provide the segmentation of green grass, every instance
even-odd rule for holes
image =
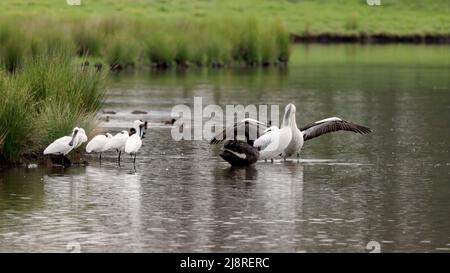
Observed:
[[[368,6],[365,0],[221,0],[127,0],[82,0],[82,6],[68,6],[65,0],[9,0],[0,2],[0,8],[3,16],[20,16],[25,19],[34,15],[60,19],[73,18],[84,18],[94,16],[125,16],[138,19],[145,19],[152,18],[158,20],[162,18],[193,18],[198,19],[221,16],[228,17],[243,17],[252,16],[263,20],[282,19],[290,32],[298,34],[306,33],[357,33],[420,34],[448,34],[450,30],[450,4],[448,0],[381,0],[381,6]]]
[[[248,66],[277,64],[288,62],[290,55],[289,33],[304,35],[324,34],[345,34],[450,35],[450,3],[446,0],[381,0],[382,6],[368,6],[365,0],[225,0],[175,0],[171,1],[143,0],[82,0],[82,6],[68,6],[65,0],[11,0],[0,2],[0,63],[5,70],[13,71],[21,67],[30,56],[57,51],[62,48],[75,56],[86,57],[91,61],[103,63],[115,69],[140,66],[166,67],[175,66],[211,66],[215,67],[244,65]]]
[[[23,67],[16,70],[14,74],[9,73],[0,70],[0,126],[0,161],[17,162],[23,155],[35,153],[40,154],[44,148],[56,138],[69,134],[74,126],[81,126],[88,131],[95,127],[95,115],[102,105],[105,87],[105,73],[98,72],[94,69],[84,68],[74,64],[72,57],[63,53],[53,55],[37,56],[32,59],[27,60]]]
[[[152,66],[163,68],[174,66],[186,67],[193,65],[231,66],[242,65],[251,66],[260,65],[262,61],[260,56],[270,54],[274,57],[263,61],[267,64],[275,64],[287,62],[289,57],[289,33],[281,21],[277,20],[261,20],[251,17],[238,18],[212,17],[201,19],[171,18],[165,19],[140,19],[110,15],[100,17],[52,19],[31,16],[26,20],[20,20],[19,17],[13,18],[0,17],[0,58],[2,66],[7,70],[12,72],[23,64],[25,60],[36,55],[50,53],[62,50],[75,56],[84,57],[105,63],[113,69],[120,69],[125,67],[146,66]],[[266,42],[271,44],[270,48],[265,47]]]

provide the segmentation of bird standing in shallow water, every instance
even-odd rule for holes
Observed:
[[[65,156],[73,150],[77,148],[87,141],[87,137],[85,133],[84,129],[76,127],[72,130],[72,134],[69,136],[65,136],[57,139],[53,142],[44,150],[43,155],[56,155],[61,156],[61,164],[63,167],[70,166],[71,164],[70,160]],[[52,158],[52,160],[55,165],[55,162]]]
[[[284,126],[286,131],[289,128],[291,135],[290,141],[281,141],[282,146],[276,145],[281,143],[270,142],[280,138],[275,136],[282,130],[274,126],[267,128],[264,123],[251,119],[245,119],[224,130],[211,140],[211,144],[222,143],[225,139],[224,151],[219,155],[225,160],[233,166],[240,165],[249,165],[256,162],[255,156],[258,151],[252,146],[256,146],[260,150],[258,159],[265,159],[270,158],[273,162],[273,157],[277,157],[281,156],[285,158],[296,155],[298,160],[301,149],[305,141],[312,139],[327,133],[339,131],[349,131],[361,134],[367,134],[371,132],[371,128],[347,121],[337,117],[328,118],[311,123],[299,129],[297,127],[295,116],[296,108],[292,103],[285,107],[290,110],[289,126]],[[245,141],[236,140],[245,136]],[[274,146],[274,150],[268,149],[269,145]],[[259,137],[253,142],[255,136]],[[287,118],[285,111],[284,120]],[[285,147],[282,151],[279,147]]]
[[[289,144],[291,140],[292,136],[291,123],[295,121],[295,106],[292,104],[288,104],[285,108],[285,112],[284,114],[281,128],[277,130],[274,128],[263,135],[256,140],[255,141],[253,146],[258,148],[260,155],[260,159],[270,159],[272,160],[280,155],[286,148]]]
[[[142,138],[145,134],[144,130],[145,130],[144,126],[147,124],[140,120],[136,120],[135,119],[133,128],[136,130],[136,133],[129,137],[126,142],[125,147],[125,152],[131,155],[132,157],[134,154],[133,164],[135,172],[136,170],[136,157],[137,153],[141,147],[142,145]]]
[[[266,125],[262,122],[250,118],[246,118],[225,129],[214,137],[210,142],[210,144],[217,144],[225,142],[223,151],[220,155],[222,158],[233,166],[241,166],[250,165],[256,162],[259,157],[259,152],[253,145],[255,139],[264,134],[267,129]]]
[[[86,152],[89,153],[93,152],[98,153],[99,153],[99,160],[101,164],[102,155],[102,152],[106,151],[105,147],[108,142],[112,139],[112,135],[109,133],[104,134],[106,135],[98,135],[93,138],[86,146]]]
[[[124,130],[120,132],[115,135],[106,143],[105,148],[104,146],[105,151],[112,150],[116,150],[118,153],[118,165],[120,166],[121,153],[126,150],[125,149],[125,145],[129,137],[135,134],[136,132],[135,128],[130,128],[129,131]]]

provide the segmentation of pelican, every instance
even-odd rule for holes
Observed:
[[[136,133],[129,137],[126,142],[125,147],[125,152],[131,155],[132,157],[134,154],[134,159],[133,161],[135,171],[136,169],[135,163],[136,161],[136,155],[142,145],[142,138],[145,134],[145,130],[144,126],[147,124],[140,120],[136,120],[135,119],[133,128],[136,130]]]
[[[253,147],[254,140],[264,134],[268,129],[264,123],[250,118],[246,118],[225,129],[214,137],[210,142],[210,144],[218,144],[225,141],[224,150],[220,155],[227,162],[234,166],[243,166],[252,164],[256,162],[260,155],[258,150]]]
[[[343,130],[363,134],[367,134],[371,132],[371,128],[347,121],[337,117],[326,118],[309,124],[299,129],[297,126],[295,116],[296,108],[292,103],[286,107],[286,111],[290,109],[289,125],[288,127],[291,131],[291,138],[287,146],[285,139],[280,145],[270,144],[270,140],[276,140],[282,130],[286,129],[287,111],[285,113],[281,130],[275,126],[267,128],[265,124],[259,121],[249,119],[243,120],[226,129],[211,140],[211,144],[221,143],[226,138],[235,140],[228,140],[224,146],[225,150],[220,156],[232,165],[249,165],[256,162],[255,155],[260,159],[270,159],[280,155],[285,158],[296,155],[298,160],[302,148],[305,141],[312,139],[324,134]],[[242,136],[242,131],[245,131],[245,142],[236,139],[240,132]],[[277,146],[275,151],[267,151],[269,145]],[[257,135],[258,139],[252,141],[249,136]],[[278,146],[285,146],[286,146],[281,152]],[[252,146],[258,147],[259,151]]]
[[[109,133],[107,133],[103,135],[98,135],[93,138],[86,146],[86,152],[89,153],[93,152],[98,153],[99,153],[99,159],[101,163],[102,153],[102,152],[106,151],[105,147],[108,142],[112,139],[112,135]]]
[[[84,129],[76,127],[72,130],[72,134],[69,136],[65,136],[57,139],[53,142],[44,150],[43,154],[46,155],[52,154],[53,155],[58,155],[62,156],[62,165],[64,166],[65,159],[69,162],[69,166],[71,161],[64,157],[68,154],[68,153],[77,148],[84,142],[88,139],[85,133]]]
[[[125,130],[122,131],[113,136],[109,141],[105,144],[104,151],[112,150],[116,150],[119,154],[118,155],[118,164],[120,167],[120,159],[122,151],[125,151],[125,145],[129,137],[136,133],[136,131],[134,128],[130,128],[129,131]]]
[[[269,127],[268,131],[257,139],[254,142],[253,146],[259,150],[260,155],[259,159],[271,159],[272,163],[274,158],[280,156],[289,144],[291,140],[292,136],[292,129],[291,131],[292,124],[295,120],[295,106],[292,104],[288,104],[285,108],[285,112],[283,118],[281,129]]]

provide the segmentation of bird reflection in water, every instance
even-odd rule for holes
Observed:
[[[249,165],[251,166],[232,166],[224,170],[224,177],[235,181],[240,180],[254,181],[258,179],[257,173],[258,175],[257,170],[254,165]]]

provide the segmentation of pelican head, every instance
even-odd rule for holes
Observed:
[[[294,104],[290,103],[285,108],[285,113],[283,119],[283,127],[288,126],[290,126],[291,122],[295,121],[295,118],[296,108]]]
[[[70,142],[69,141],[69,146],[73,146],[73,143],[76,136],[79,132],[80,130],[80,128],[76,127],[75,127],[72,132],[72,138]]]

